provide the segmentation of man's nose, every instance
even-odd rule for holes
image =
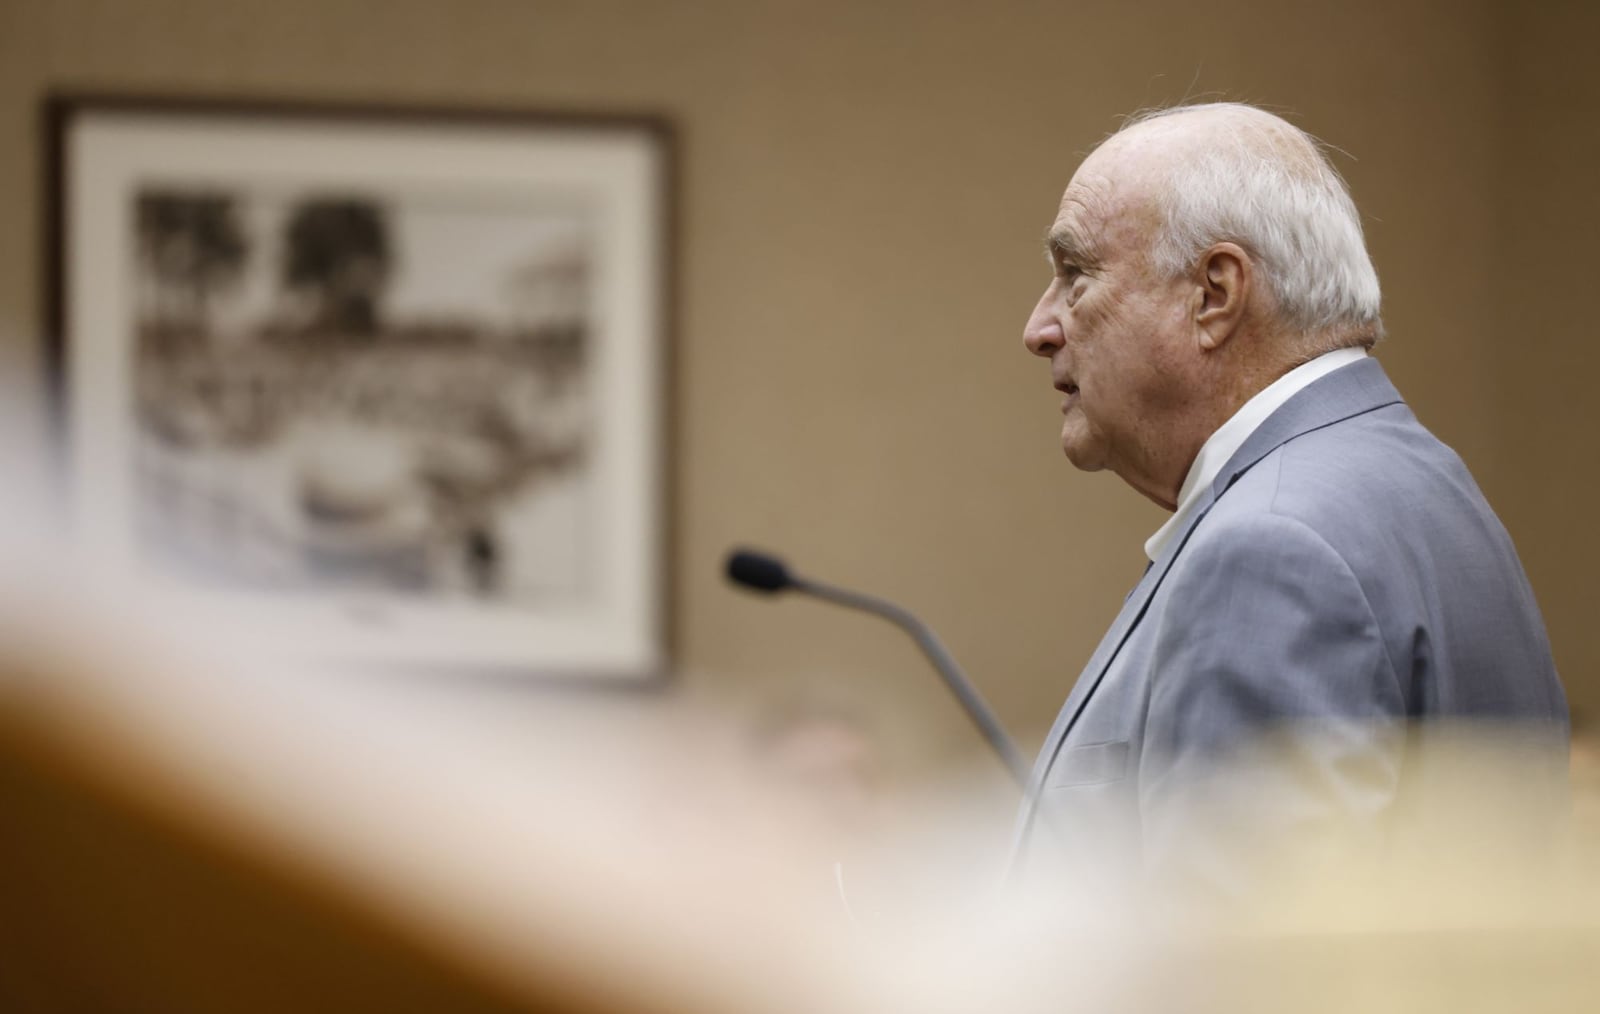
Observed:
[[[1063,333],[1059,320],[1050,312],[1050,302],[1051,290],[1047,290],[1036,306],[1025,327],[1023,338],[1025,347],[1034,355],[1048,358],[1063,345]]]

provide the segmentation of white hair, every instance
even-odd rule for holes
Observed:
[[[1270,113],[1237,102],[1167,108],[1135,116],[1117,134],[1169,117],[1205,111],[1228,112],[1205,137],[1205,144],[1163,163],[1157,198],[1162,224],[1150,255],[1155,268],[1173,278],[1191,270],[1207,247],[1223,241],[1235,242],[1251,255],[1283,321],[1326,348],[1358,343],[1370,346],[1382,337],[1379,281],[1365,246],[1359,215],[1345,183],[1314,137]]]

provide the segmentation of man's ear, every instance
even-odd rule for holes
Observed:
[[[1252,293],[1254,278],[1254,266],[1248,254],[1238,244],[1223,242],[1214,245],[1204,252],[1198,264],[1200,291],[1195,317],[1201,346],[1208,351],[1218,349],[1232,337],[1243,320],[1246,306]]]

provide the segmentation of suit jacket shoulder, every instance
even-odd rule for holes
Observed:
[[[1194,550],[1251,517],[1266,516],[1300,525],[1323,541],[1356,581],[1378,626],[1386,654],[1401,681],[1408,716],[1565,721],[1565,704],[1538,606],[1510,539],[1460,458],[1419,423],[1402,401],[1380,403],[1327,425],[1289,426],[1290,435],[1230,477],[1205,522],[1194,532]],[[1293,399],[1280,413],[1294,420]],[[1305,581],[1321,580],[1308,568]]]
[[[1249,864],[1236,861],[1237,831],[1329,817],[1364,825],[1391,808],[1401,791],[1409,732],[1439,720],[1484,720],[1535,727],[1553,765],[1565,755],[1566,705],[1536,602],[1508,536],[1459,458],[1418,423],[1373,358],[1335,371],[1292,397],[1249,437],[1135,590],[1071,692],[1040,754],[1018,827],[1019,856],[1034,829],[1047,826],[1058,856],[1085,868],[1136,855],[1149,867],[1173,859],[1210,866],[1214,880],[1249,876]],[[1286,725],[1300,730],[1274,764],[1238,756]],[[1197,827],[1232,828],[1209,853],[1197,847]],[[1134,838],[1136,848],[1107,843],[1109,827]],[[1208,792],[1194,791],[1208,770],[1223,770]]]

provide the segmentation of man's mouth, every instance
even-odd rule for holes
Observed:
[[[1074,395],[1078,392],[1078,388],[1076,384],[1069,381],[1061,381],[1054,385],[1055,389],[1069,396]]]

